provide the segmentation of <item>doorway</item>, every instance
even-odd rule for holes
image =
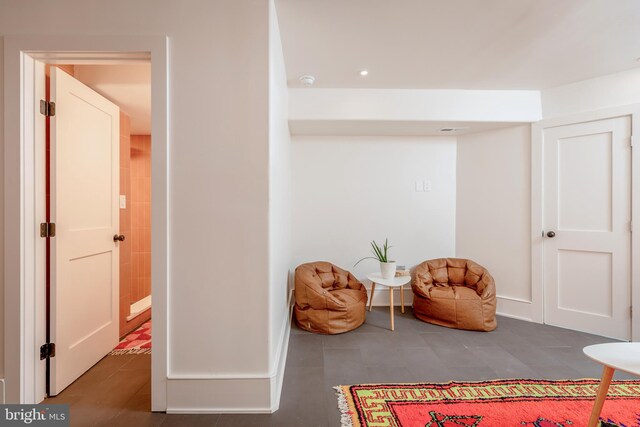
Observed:
[[[88,65],[64,64],[45,67],[47,98],[52,111],[40,111],[47,116],[46,197],[47,224],[57,231],[47,239],[47,346],[55,346],[55,353],[47,357],[47,396],[57,395],[106,355],[116,355],[150,351],[151,273],[151,159],[150,64]],[[141,349],[139,341],[129,338],[118,344],[118,337],[123,338],[144,324],[144,331],[137,336],[148,338]]]
[[[632,181],[631,130],[632,116],[622,116],[547,128],[543,130],[544,176],[543,245],[544,323],[623,340],[631,340],[631,236],[631,187]]]
[[[163,36],[90,36],[81,38],[60,36],[7,36],[4,43],[5,73],[5,245],[14,249],[5,252],[5,321],[7,326],[5,336],[5,401],[12,403],[38,403],[45,397],[45,364],[38,351],[45,340],[44,304],[45,296],[45,244],[39,233],[39,224],[45,221],[45,208],[37,192],[36,183],[44,181],[44,167],[44,122],[41,126],[36,118],[39,113],[38,101],[44,98],[44,64],[112,64],[144,62],[151,60],[154,150],[153,157],[153,183],[154,201],[151,209],[154,227],[152,262],[154,303],[158,302],[154,310],[155,350],[152,359],[152,411],[166,411],[167,349],[167,238],[167,189],[168,101],[167,38]]]

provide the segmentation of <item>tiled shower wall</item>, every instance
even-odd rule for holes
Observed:
[[[120,115],[120,194],[126,197],[126,207],[120,209],[120,234],[125,235],[125,241],[119,243],[120,259],[120,335],[124,335],[135,327],[131,325],[127,325],[126,317],[130,314],[131,292],[131,247],[132,243],[131,234],[131,211],[129,202],[131,193],[130,186],[130,121],[129,117],[121,112]]]
[[[143,141],[147,141],[145,153],[140,152],[140,143],[141,137],[130,135],[130,118],[121,112],[120,119],[120,195],[126,196],[126,207],[120,209],[120,233],[125,235],[125,241],[120,243],[120,337],[128,334],[150,319],[152,310],[148,310],[127,322],[127,318],[130,314],[130,305],[150,294],[150,136],[142,137]],[[144,182],[140,188],[140,179],[146,172],[149,178],[145,187]],[[140,249],[146,247],[147,265]],[[141,225],[146,225],[146,234],[141,233]],[[142,215],[145,203],[147,216]],[[141,272],[145,274],[146,280],[141,279]],[[148,160],[146,167],[144,160],[145,155]],[[146,238],[145,242],[141,241]]]
[[[131,135],[130,159],[131,185],[131,233],[132,237],[131,260],[131,303],[150,295],[151,291],[151,139],[150,135]]]

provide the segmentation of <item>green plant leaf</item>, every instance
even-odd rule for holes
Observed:
[[[379,261],[384,262],[386,262],[386,256],[383,252],[381,247],[374,241],[372,243],[372,248],[373,246],[376,255]]]
[[[378,260],[377,258],[373,257],[365,257],[361,259],[354,264],[354,268],[356,266],[362,261],[366,259],[373,259]]]
[[[380,255],[379,249],[375,241],[372,241],[371,243],[372,251],[377,258],[379,259],[381,254]]]
[[[375,240],[371,241],[371,245],[372,251],[375,257],[365,257],[359,260],[354,266],[354,267],[358,264],[365,259],[374,259],[380,262],[388,262],[388,250],[392,247],[388,245],[388,240],[386,237],[383,245],[378,245]]]
[[[387,261],[388,243],[388,239],[386,238],[385,238],[384,251],[384,257],[386,263]]]

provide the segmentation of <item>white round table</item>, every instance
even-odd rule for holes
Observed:
[[[393,332],[394,328],[394,314],[393,295],[393,291],[396,287],[400,289],[401,305],[401,312],[404,313],[404,295],[403,286],[411,281],[411,276],[401,276],[388,279],[382,278],[381,273],[371,273],[367,277],[372,283],[369,307],[370,312],[372,308],[372,302],[376,284],[385,286],[389,288],[390,310],[390,327]]]
[[[640,343],[636,342],[627,343],[625,342],[618,342],[593,345],[585,347],[583,351],[588,357],[603,365],[603,372],[589,422],[587,427],[594,427],[597,425],[605,398],[615,370],[619,370],[631,374],[640,376]]]

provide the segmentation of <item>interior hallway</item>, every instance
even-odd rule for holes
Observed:
[[[280,408],[275,414],[235,415],[220,414],[184,415],[150,413],[150,355],[107,356],[60,395],[46,401],[52,403],[71,403],[71,426],[152,426],[175,427],[183,426],[244,427],[338,427],[340,422],[337,400],[331,387],[339,384],[466,381],[515,378],[573,379],[590,377],[600,378],[601,367],[582,354],[582,347],[592,344],[615,341],[589,334],[502,317],[498,317],[498,329],[489,333],[462,331],[435,326],[414,319],[409,307],[403,315],[396,308],[396,331],[390,332],[388,307],[378,307],[368,314],[366,323],[354,331],[345,334],[330,336],[315,335],[292,326]],[[617,373],[616,380],[634,377]]]

